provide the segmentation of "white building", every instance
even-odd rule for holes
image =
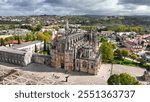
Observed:
[[[34,42],[29,42],[18,45],[14,45],[13,48],[20,50],[25,50],[35,52],[35,45],[37,48],[37,50],[42,50],[44,46],[44,42],[38,41],[32,41]]]
[[[138,33],[134,32],[117,32],[117,35],[121,36],[124,35],[136,35]]]
[[[32,56],[32,52],[30,51],[22,51],[15,49],[7,47],[1,46],[0,49],[0,62],[2,62],[14,64],[24,66],[26,66],[31,63]]]

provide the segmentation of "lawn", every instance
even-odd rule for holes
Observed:
[[[148,64],[143,64],[137,63],[127,59],[119,60],[115,59],[114,62],[114,64],[118,64],[132,66],[137,67],[135,66],[146,68],[150,67],[150,65]]]
[[[40,51],[39,53],[44,55],[48,55],[48,52],[46,51]]]

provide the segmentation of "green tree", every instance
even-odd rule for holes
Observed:
[[[43,26],[39,24],[35,26],[30,27],[32,28],[31,29],[33,32],[38,31],[40,31],[42,27]]]
[[[140,63],[140,65],[142,65],[146,64],[146,61],[142,59],[139,59]]]
[[[103,42],[100,48],[100,50],[102,54],[102,59],[104,62],[108,62],[113,60],[114,59],[114,55],[113,48],[112,44],[107,42]]]
[[[6,37],[8,38],[5,38],[6,43],[7,42],[11,41],[10,37]]]
[[[122,73],[121,75],[120,73],[120,84],[123,85],[139,85],[139,82],[133,77],[126,73]]]
[[[48,45],[47,48],[47,54],[50,55],[50,49]]]
[[[117,27],[112,27],[111,30],[118,32],[135,32],[139,33],[144,31],[144,28],[136,26],[134,27],[123,26],[119,26]]]
[[[115,44],[112,44],[112,48],[115,49],[117,48]]]
[[[37,34],[37,40],[44,41],[45,37],[43,33],[41,33],[41,32]]]
[[[133,77],[126,73],[121,73],[123,74],[115,74],[109,77],[108,81],[107,79],[107,84],[110,85],[139,85],[140,84],[138,80],[137,80]]]
[[[18,42],[18,44],[21,44],[21,41],[19,35],[17,40]]]
[[[28,34],[26,34],[26,40],[28,43],[29,39],[30,39]]]
[[[35,45],[35,53],[37,53],[38,52],[37,45]]]
[[[115,74],[111,76],[110,77],[107,81],[108,85],[119,85],[120,83],[120,76],[117,74]]]
[[[47,43],[45,39],[44,42],[44,51],[47,51]]]
[[[54,25],[53,28],[54,29],[57,31],[59,30],[59,26],[58,25]]]
[[[131,55],[131,57],[133,60],[133,61],[138,59],[138,56],[136,55]]]
[[[42,27],[43,26],[39,24],[39,25],[36,26],[36,31],[40,31]]]
[[[46,42],[50,42],[52,34],[53,33],[49,32],[45,31],[46,32],[39,32],[37,35],[37,40],[41,40],[42,41],[46,40]]]
[[[124,49],[121,51],[123,58],[124,56],[124,58],[129,56],[130,53],[129,50]]]
[[[18,36],[16,35],[14,35],[14,40],[18,40]]]
[[[99,41],[102,42],[108,42],[108,39],[105,37],[99,37]]]
[[[36,36],[37,35],[33,34],[33,38],[32,41],[35,41],[36,40]]]
[[[114,53],[115,58],[121,60],[122,60],[123,56],[122,55],[121,50],[117,49]]]
[[[1,40],[1,46],[5,46],[5,41],[2,37]]]

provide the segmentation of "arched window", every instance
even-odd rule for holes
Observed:
[[[95,64],[93,63],[91,63],[91,68],[93,69]]]
[[[77,61],[76,64],[77,62],[77,67],[79,67],[79,60],[77,60]]]

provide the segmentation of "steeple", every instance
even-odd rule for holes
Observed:
[[[69,41],[68,37],[69,33],[69,24],[68,19],[66,19],[65,32],[66,39],[65,42],[65,50],[68,50],[69,48]]]
[[[69,22],[67,18],[66,23],[66,28],[64,29],[69,30]]]

